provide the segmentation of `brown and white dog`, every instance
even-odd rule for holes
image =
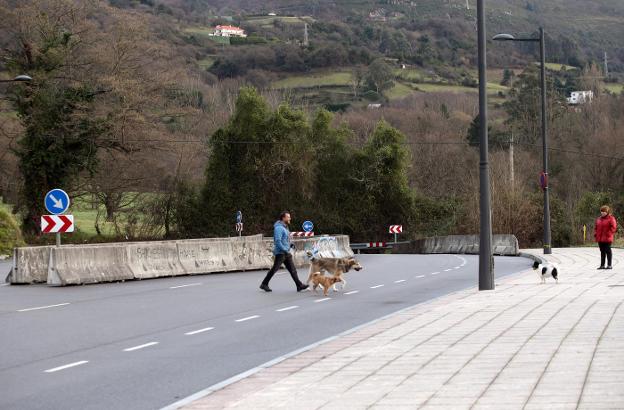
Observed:
[[[343,275],[353,269],[359,272],[363,267],[354,257],[340,258],[320,258],[315,256],[311,251],[307,251],[307,254],[310,258],[311,262],[309,276],[307,281],[308,285],[312,279],[312,276],[316,273],[326,271],[336,278],[338,278],[333,285],[334,292],[336,289],[335,283],[340,282],[342,283],[341,290],[345,288],[347,283]]]
[[[310,275],[309,279],[312,283],[314,292],[317,293],[317,289],[320,285],[323,290],[323,294],[328,297],[328,292],[330,287],[334,286],[336,283],[341,281],[341,278],[337,276],[326,276],[319,272],[315,272]]]

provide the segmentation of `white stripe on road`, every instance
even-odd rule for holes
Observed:
[[[184,287],[197,286],[203,284],[201,283],[191,283],[193,284],[188,284],[184,285],[174,286],[170,287],[170,289],[184,288]]]
[[[444,272],[447,272],[453,270],[451,269],[445,269]]]
[[[358,290],[354,290],[352,291],[346,292],[345,295],[349,295],[359,293],[359,291]]]
[[[332,299],[330,297],[326,297],[326,298],[315,300],[315,303],[322,302]]]
[[[401,283],[407,281],[404,279],[400,280],[397,280],[393,282],[395,283]]]
[[[460,266],[458,266],[454,268],[455,270],[460,269]]]
[[[205,332],[214,329],[214,327],[209,327],[201,329],[193,331],[191,331],[184,334],[186,335],[193,335]]]
[[[9,283],[3,283],[5,284],[0,284],[0,287],[8,286],[11,284]]]
[[[158,342],[152,342],[136,346],[129,348],[124,349],[123,351],[128,352],[137,350],[152,346],[158,344]]]
[[[370,289],[374,289],[379,288],[385,286],[384,284],[380,284],[380,285],[371,286]]]
[[[436,275],[440,273],[441,272],[435,272],[431,273],[431,275]]]
[[[415,278],[423,278],[426,276],[424,275],[417,275],[419,276],[415,276]]]
[[[69,368],[77,366],[88,363],[88,361],[80,361],[76,362],[65,365],[50,369],[43,371],[46,373],[51,373],[55,372]]]
[[[292,305],[294,306],[290,306],[275,310],[278,312],[281,312],[290,310],[298,308],[300,306]]]
[[[19,312],[23,312],[36,310],[45,309],[49,308],[63,306],[71,304],[69,303],[60,303],[62,304],[58,304],[45,306],[31,308],[21,309],[17,311]]]
[[[243,322],[249,320],[250,320],[261,317],[258,315],[254,315],[252,316],[251,316],[235,320],[237,322]]]

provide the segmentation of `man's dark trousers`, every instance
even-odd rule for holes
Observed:
[[[293,261],[292,255],[289,253],[280,253],[282,254],[275,255],[273,267],[269,270],[266,276],[262,282],[262,285],[268,286],[269,282],[272,278],[278,269],[284,264],[286,268],[289,272],[298,289],[302,287],[303,285],[299,279],[296,268]]]

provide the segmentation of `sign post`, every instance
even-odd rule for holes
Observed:
[[[397,243],[397,234],[402,233],[402,225],[391,225],[389,228],[389,233],[394,234],[394,243]]]
[[[70,201],[68,194],[63,189],[53,189],[46,194],[44,201],[45,208],[53,215],[43,215],[41,218],[41,228],[43,233],[56,233],[56,246],[61,246],[61,232],[74,232],[74,220],[72,215],[63,215],[69,207]]]
[[[240,238],[242,235],[243,228],[242,215],[242,211],[238,210],[236,214],[236,230],[238,233]]]

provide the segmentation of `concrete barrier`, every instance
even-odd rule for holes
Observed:
[[[6,282],[13,284],[47,283],[48,267],[51,246],[42,246],[40,247],[23,247],[14,249],[13,264],[11,271],[7,277]]]
[[[428,254],[479,254],[479,235],[451,235],[453,236],[432,237],[416,240],[406,244],[393,245],[392,252],[397,253]],[[493,254],[507,256],[517,256],[519,253],[519,247],[517,239],[514,235],[493,235],[492,242],[492,248]]]
[[[135,279],[143,279],[172,276],[177,276],[187,274],[182,266],[179,259],[177,246],[175,241],[163,241],[143,244],[123,244],[127,254],[127,264]]]
[[[118,244],[99,247],[91,246],[80,246],[56,247],[51,249],[47,280],[47,284],[51,286],[61,286],[130,280],[135,278],[134,274],[129,267],[128,255],[126,247]]]
[[[118,243],[19,248],[15,254],[15,274],[10,274],[11,283],[47,283],[52,286],[61,286],[185,275],[219,272],[269,269],[273,263],[272,247],[273,241],[260,235],[243,237],[215,238],[173,241]],[[349,245],[348,235],[334,237],[319,237],[294,240],[295,247],[294,258],[297,266],[302,267],[310,263],[306,251],[316,249],[321,257],[344,257],[353,255]]]

